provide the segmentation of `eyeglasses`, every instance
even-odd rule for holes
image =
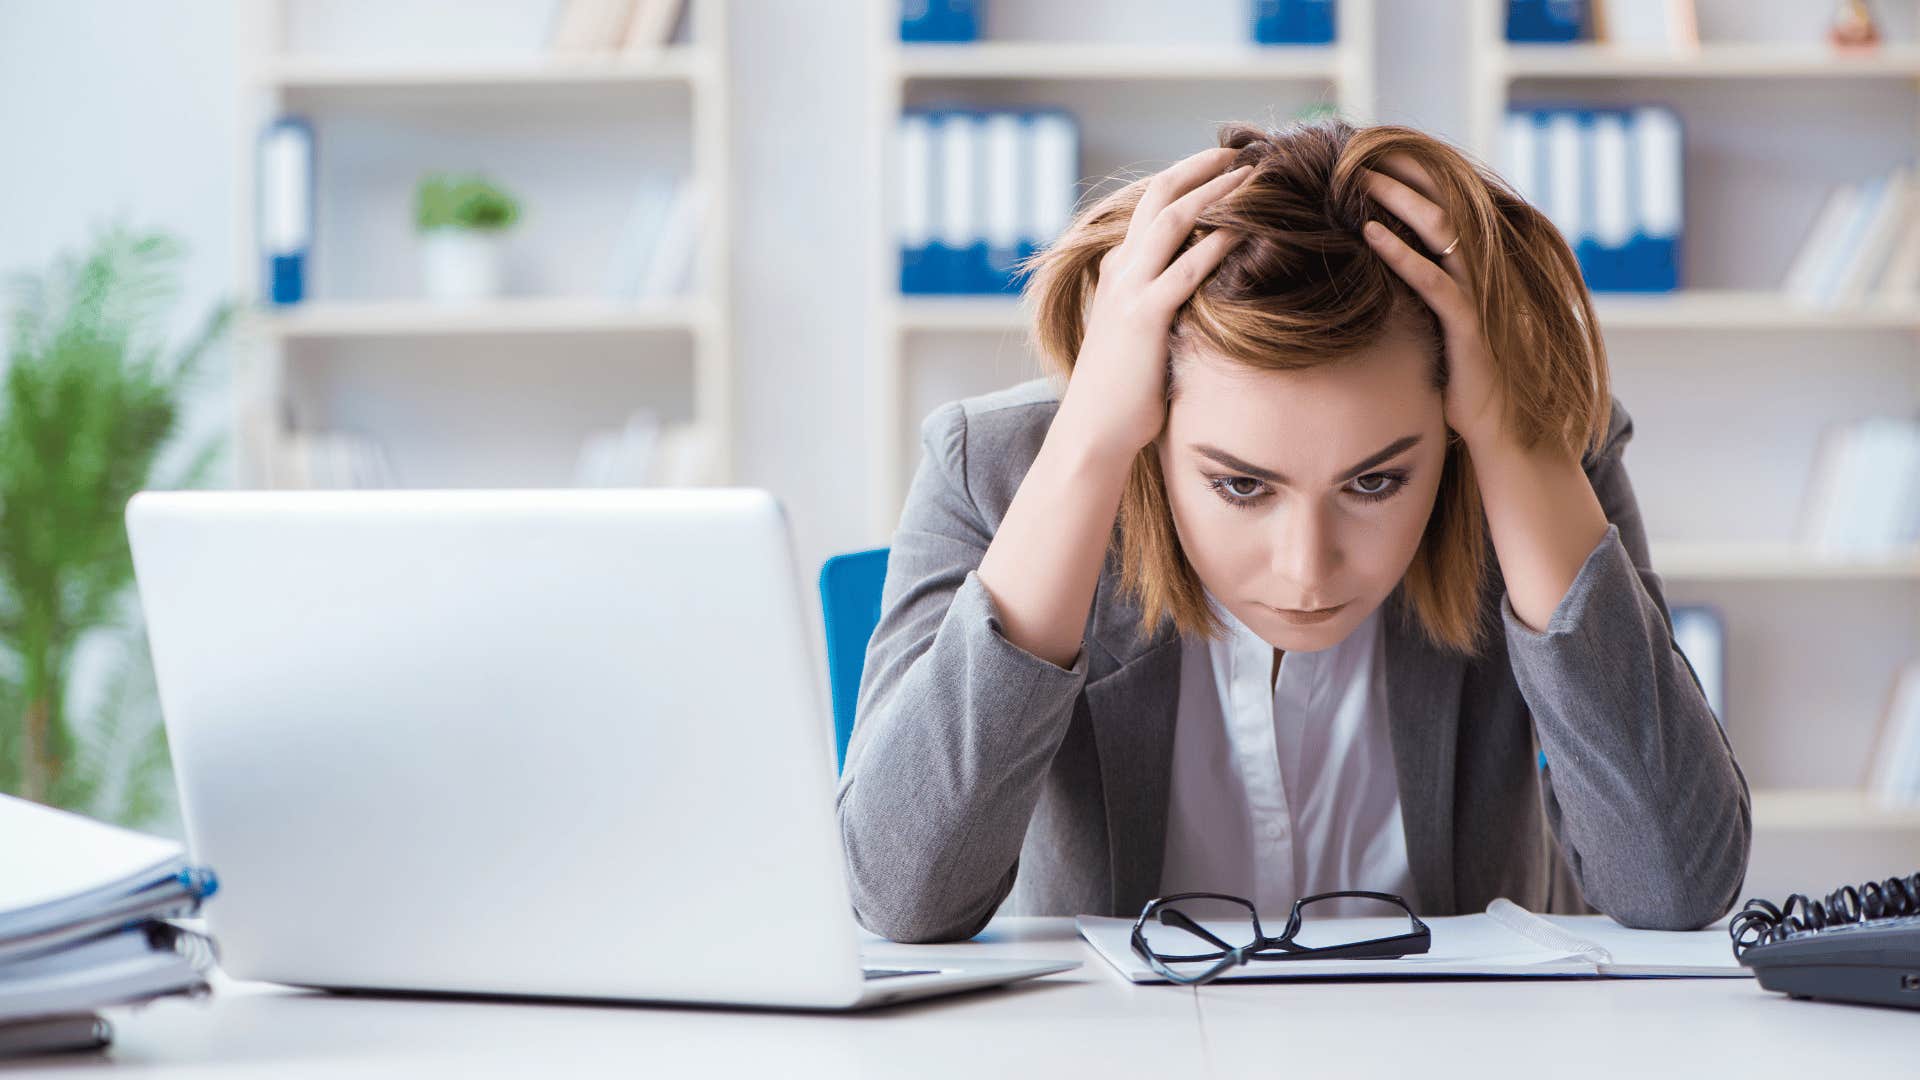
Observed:
[[[1278,936],[1265,935],[1253,904],[1242,898],[1219,893],[1189,892],[1153,899],[1143,909],[1132,930],[1131,947],[1159,976],[1184,985],[1203,985],[1232,968],[1256,960],[1271,961],[1313,959],[1393,958],[1430,951],[1431,932],[1399,895],[1369,891],[1335,891],[1296,899],[1285,927]],[[1201,900],[1247,920],[1251,939],[1235,945],[1201,923],[1193,912],[1199,910]],[[1334,918],[1343,897],[1374,902],[1354,905],[1370,909],[1362,919]],[[1190,965],[1186,972],[1175,969],[1174,965]],[[1235,926],[1237,938],[1249,935]],[[1163,928],[1148,933],[1150,923]],[[1190,966],[1208,964],[1196,973]]]

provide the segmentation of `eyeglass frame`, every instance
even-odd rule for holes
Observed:
[[[1286,926],[1278,937],[1268,937],[1262,929],[1256,906],[1242,897],[1212,892],[1184,892],[1149,900],[1134,923],[1131,935],[1131,947],[1155,973],[1172,982],[1196,986],[1209,982],[1231,968],[1256,960],[1394,958],[1431,950],[1431,930],[1403,898],[1395,894],[1361,890],[1339,890],[1295,899]],[[1336,897],[1359,897],[1396,903],[1410,919],[1412,928],[1407,933],[1332,946],[1303,946],[1292,941],[1301,928],[1301,911],[1308,904]],[[1256,941],[1246,946],[1231,946],[1187,915],[1166,905],[1193,899],[1220,899],[1248,908]],[[1180,916],[1181,924],[1168,923],[1163,910],[1159,923],[1174,926],[1219,945],[1217,952],[1190,956],[1161,957],[1146,945],[1143,925],[1156,908],[1165,908]],[[1205,961],[1216,960],[1212,967],[1194,976],[1174,971],[1167,964]],[[1281,949],[1278,954],[1266,955],[1268,949]],[[1402,943],[1418,947],[1394,948]]]

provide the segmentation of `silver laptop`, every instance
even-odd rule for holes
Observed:
[[[863,968],[835,820],[832,728],[781,506],[763,490],[143,492],[126,515],[192,857],[218,872],[223,888],[204,913],[230,976],[325,988],[550,996],[842,1009],[941,994],[1068,970],[1078,963],[947,958]]]

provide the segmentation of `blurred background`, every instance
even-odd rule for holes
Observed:
[[[1676,628],[1753,786],[1757,840],[1746,895],[1782,896],[1910,870],[1920,850],[1920,354],[1920,219],[1911,172],[1920,115],[1916,0],[1022,0],[0,0],[0,260],[9,330],[0,450],[0,788],[163,834],[180,831],[119,513],[141,486],[446,487],[746,483],[771,488],[789,507],[803,580],[830,555],[886,544],[918,456],[918,420],[939,403],[1037,375],[1009,262],[1050,239],[1078,202],[1212,144],[1217,124],[1323,115],[1412,124],[1450,141],[1505,176],[1562,228],[1597,296],[1617,394],[1636,420],[1628,461]]]

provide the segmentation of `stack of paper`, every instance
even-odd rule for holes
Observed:
[[[207,868],[189,866],[179,843],[107,825],[23,799],[0,795],[0,851],[7,852],[7,873],[0,876],[0,1055],[105,1045],[112,1030],[93,1010],[111,1005],[139,1003],[170,994],[204,995],[209,990],[204,974],[213,961],[211,941],[169,919],[193,916],[218,883]]]
[[[1221,979],[1298,979],[1365,976],[1403,977],[1478,976],[1751,977],[1733,956],[1728,931],[1722,926],[1695,931],[1630,930],[1607,916],[1537,915],[1505,898],[1496,898],[1482,914],[1423,918],[1430,930],[1430,951],[1388,959],[1252,961],[1220,975]],[[1081,916],[1076,921],[1081,934],[1121,975],[1133,982],[1163,981],[1130,946],[1133,919]],[[1361,940],[1407,932],[1408,920],[1403,917],[1327,919],[1315,925],[1320,942]],[[1194,939],[1178,929],[1153,923],[1146,927],[1150,945],[1168,934],[1161,948],[1174,953],[1192,953]],[[1247,920],[1202,920],[1201,925],[1230,943],[1252,940]]]
[[[696,422],[664,423],[654,411],[642,408],[632,412],[622,429],[590,432],[575,465],[575,486],[608,488],[615,487],[692,486],[719,482],[715,466],[717,447],[710,430]]]
[[[1920,660],[1912,660],[1903,665],[1895,680],[1893,690],[1882,720],[1881,733],[1877,740],[1867,786],[1871,795],[1884,805],[1895,806],[1920,805]]]
[[[647,177],[639,187],[625,221],[613,243],[601,293],[609,299],[625,301],[683,296],[693,284],[692,277],[705,203],[704,191],[687,176],[667,178]]]
[[[1797,523],[1799,539],[1820,555],[1834,557],[1899,557],[1911,553],[1920,542],[1920,418],[1895,415],[1873,415],[1828,425],[1820,435]]]
[[[1899,303],[1913,300],[1920,282],[1920,205],[1916,207],[1913,166],[1901,163],[1888,172],[1834,188],[1812,223],[1791,263],[1783,287],[1790,298],[1813,306],[1830,307],[1879,301]]]
[[[672,41],[684,7],[684,0],[561,0],[556,4],[548,42],[549,48],[557,53],[583,56],[608,55],[622,51],[632,55],[657,52]]]

